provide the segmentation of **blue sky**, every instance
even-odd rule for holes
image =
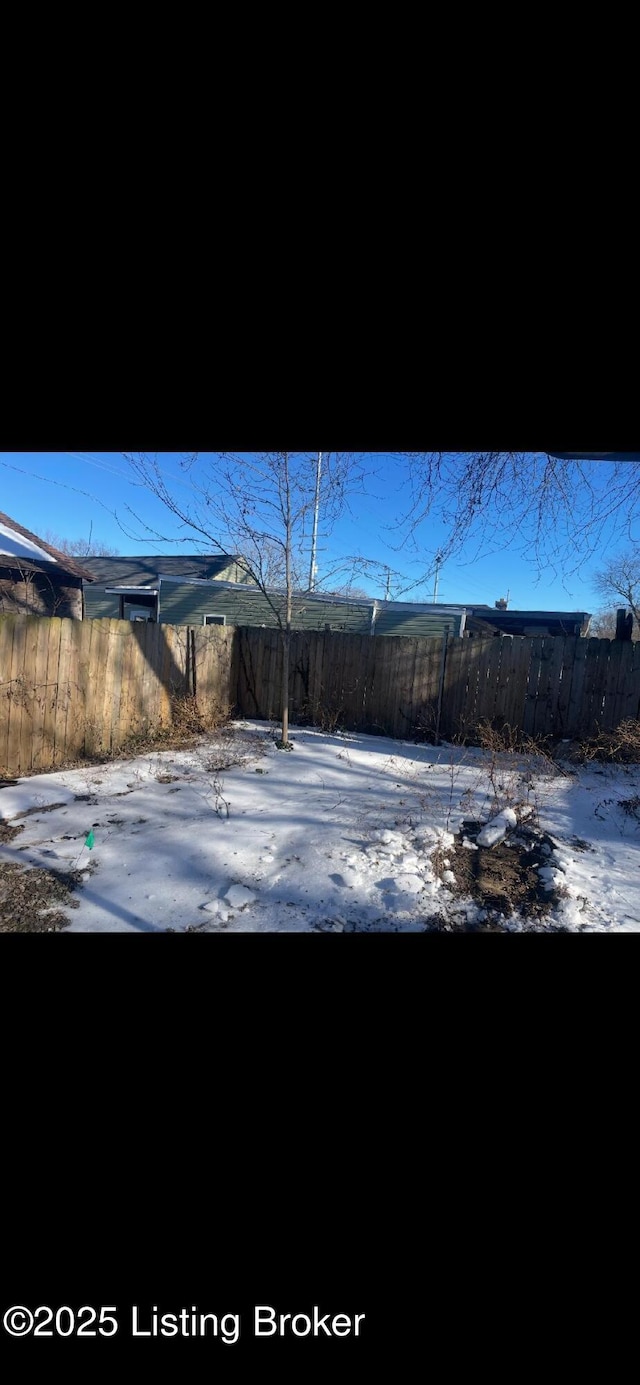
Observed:
[[[179,524],[154,497],[133,483],[128,465],[120,452],[80,452],[0,453],[1,510],[42,537],[47,530],[70,539],[86,536],[92,523],[94,540],[111,544],[124,554],[161,551],[163,545],[127,538],[113,514],[116,509],[133,534],[137,526],[126,514],[127,505],[169,537],[180,538]],[[590,583],[590,574],[602,561],[602,553],[579,574],[563,577],[547,572],[538,577],[534,566],[522,556],[508,549],[476,561],[473,548],[469,548],[441,569],[438,601],[493,603],[508,592],[510,608],[597,610],[602,604]],[[320,538],[319,569],[354,552],[385,563],[414,580],[427,565],[446,533],[435,521],[426,521],[419,532],[420,556],[401,546],[401,533],[393,524],[407,508],[407,493],[398,461],[382,452],[376,456],[377,475],[368,495],[351,499],[351,514],[341,518],[329,538]],[[177,475],[178,453],[157,454],[168,480]],[[433,581],[412,590],[406,600],[432,600]],[[373,595],[384,595],[383,585],[358,578],[359,584]],[[188,552],[198,548],[186,541],[179,546]],[[602,467],[602,484],[606,486],[606,468]]]

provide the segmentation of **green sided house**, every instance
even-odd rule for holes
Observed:
[[[275,628],[278,622],[272,606],[239,565],[239,559],[228,554],[217,557],[158,555],[150,557],[116,557],[83,559],[94,579],[85,589],[85,614],[87,619],[106,618],[148,620],[171,624],[248,626]],[[484,629],[484,624],[463,607],[345,598],[314,593],[294,596],[293,621],[294,629],[412,637],[440,637],[446,632],[455,637]],[[270,592],[272,602],[284,614],[284,593]]]
[[[159,574],[163,574],[175,578],[192,578],[208,582],[219,579],[241,584],[249,580],[238,564],[238,559],[229,555],[171,555],[89,557],[83,562],[93,578],[91,585],[85,585],[85,615],[87,619],[109,618],[140,619],[158,619]]]
[[[237,555],[217,555],[169,555],[83,558],[83,565],[93,580],[84,583],[85,618],[119,618],[182,625],[222,625],[275,628],[278,624],[273,608],[245,572]],[[445,632],[454,637],[558,635],[587,636],[591,616],[583,612],[544,612],[509,610],[500,601],[493,607],[471,603],[436,604],[332,596],[319,592],[294,596],[293,629],[426,638],[441,637]],[[271,600],[284,616],[285,594],[271,591]]]

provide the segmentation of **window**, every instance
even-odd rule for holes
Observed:
[[[226,616],[217,614],[207,614],[203,616],[203,625],[226,625]]]

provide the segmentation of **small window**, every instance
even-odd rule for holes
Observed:
[[[203,615],[203,625],[226,625],[226,615],[210,614]]]

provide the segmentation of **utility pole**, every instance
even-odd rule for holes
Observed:
[[[434,585],[433,604],[436,604],[437,600],[437,595],[439,580],[439,574],[442,563],[442,556],[440,552],[438,552],[435,557],[435,578]]]
[[[322,463],[322,452],[318,452],[318,456],[316,474],[316,484],[314,508],[314,512],[309,579],[309,592],[313,591],[315,586],[316,574],[317,537],[320,494],[320,487]]]

